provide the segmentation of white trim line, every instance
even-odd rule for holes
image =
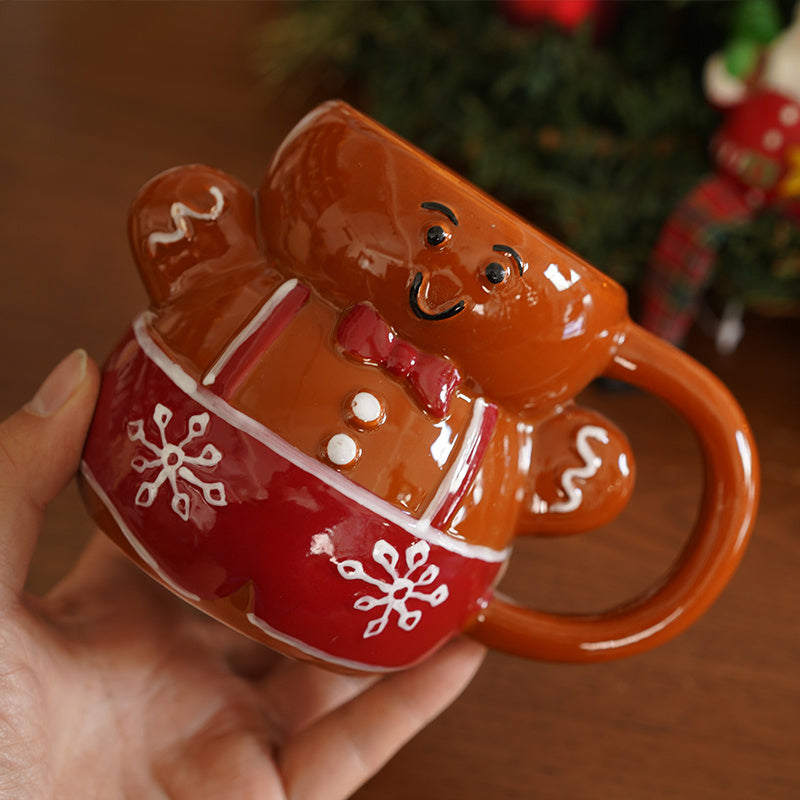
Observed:
[[[412,663],[400,665],[393,667],[380,666],[343,658],[335,656],[325,651],[309,645],[300,640],[282,633],[273,628],[255,614],[249,611],[247,618],[252,625],[271,637],[314,658],[354,670],[385,673],[402,670],[426,658],[428,654],[421,656]]]
[[[438,488],[432,499],[420,517],[420,521],[430,524],[431,520],[436,516],[445,504],[455,488],[460,487],[465,478],[471,464],[470,456],[480,435],[488,402],[478,397],[474,402],[473,412],[456,459]]]
[[[565,469],[561,477],[561,486],[568,498],[564,501],[550,503],[549,512],[560,513],[568,513],[576,510],[583,504],[583,490],[574,482],[578,479],[586,480],[594,477],[602,465],[602,458],[597,456],[589,443],[590,438],[605,444],[609,442],[609,432],[599,426],[585,425],[577,433],[576,440],[578,453],[584,462],[583,466]]]
[[[82,475],[92,489],[98,496],[112,516],[119,529],[136,553],[158,577],[160,581],[178,595],[192,602],[199,602],[201,598],[177,585],[162,569],[131,531],[112,502],[95,477],[87,462],[82,459],[80,467]]]
[[[281,302],[298,284],[297,279],[290,279],[281,284],[265,302],[245,326],[241,329],[223,352],[205,374],[202,381],[204,386],[212,385],[217,377],[240,347],[251,337],[272,314]]]
[[[130,530],[108,496],[100,486],[87,463],[81,461],[81,474],[111,514],[120,531],[136,553],[164,585],[179,596],[192,603],[201,603],[201,598],[177,585],[161,568]],[[374,672],[390,672],[403,669],[411,665],[400,665],[396,667],[387,667],[369,664],[338,657],[308,645],[300,640],[282,633],[273,628],[251,612],[246,615],[249,622],[271,637],[300,651],[309,656],[354,670]]]
[[[207,212],[198,211],[179,201],[172,202],[170,209],[170,217],[174,227],[173,231],[156,231],[150,234],[147,240],[149,248],[153,253],[157,244],[172,244],[190,235],[190,229],[186,219],[192,219],[204,221],[215,221],[221,214],[225,206],[225,199],[220,189],[213,185],[209,187],[209,193],[213,196],[215,203],[211,210]]]
[[[145,312],[134,321],[133,328],[137,340],[146,356],[185,393],[199,404],[239,430],[260,442],[297,467],[341,494],[416,537],[464,557],[477,559],[490,563],[504,562],[511,553],[511,546],[499,551],[484,545],[474,545],[454,538],[432,527],[427,519],[416,520],[407,513],[294,447],[265,426],[232,406],[218,396],[201,386],[163,353],[145,328],[153,312]]]

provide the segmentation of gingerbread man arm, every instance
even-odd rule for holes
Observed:
[[[148,293],[156,306],[166,303],[179,294],[185,293],[187,286],[203,279],[200,273],[209,271],[203,266],[213,261],[216,271],[259,259],[255,222],[255,202],[251,191],[236,179],[219,170],[200,165],[189,165],[171,169],[155,177],[142,188],[133,202],[129,217],[129,233],[131,246]]]
[[[202,165],[188,165],[171,169],[153,178],[138,194],[130,210],[129,229],[131,247],[144,283],[152,302],[150,323],[160,342],[190,375],[197,376],[204,370],[281,279],[274,270],[268,268],[256,229],[255,197],[247,186],[222,171]]]
[[[597,413],[583,408],[573,403],[535,427],[533,435],[533,454],[528,487],[518,527],[519,533],[547,535],[577,533],[596,528],[614,519],[626,504],[632,492],[635,475],[634,462],[630,447],[624,434],[609,420]]]

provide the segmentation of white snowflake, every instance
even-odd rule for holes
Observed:
[[[381,606],[385,607],[382,615],[369,622],[362,637],[368,638],[379,634],[385,629],[393,611],[398,614],[398,626],[407,632],[416,627],[422,616],[422,609],[409,610],[406,603],[410,600],[423,601],[433,607],[440,605],[449,597],[447,584],[441,584],[431,593],[419,592],[419,587],[431,586],[439,574],[439,568],[431,563],[417,578],[412,575],[427,563],[430,547],[425,541],[419,541],[409,546],[405,551],[406,573],[401,576],[398,570],[399,552],[385,540],[380,540],[373,546],[372,559],[385,570],[391,580],[381,580],[367,574],[361,562],[353,559],[343,561],[337,564],[338,571],[346,580],[362,580],[383,592],[381,597],[362,596],[354,604],[354,608],[361,611],[368,611]]]
[[[152,417],[159,430],[161,442],[157,444],[148,441],[144,429],[144,421],[140,419],[128,423],[128,437],[133,442],[139,442],[154,454],[155,458],[149,459],[142,456],[135,457],[130,464],[140,474],[157,467],[159,471],[153,481],[145,481],[140,485],[135,500],[136,505],[149,508],[156,498],[162,485],[167,481],[172,489],[171,509],[185,521],[189,519],[190,495],[180,489],[179,480],[191,484],[201,491],[206,502],[215,506],[226,506],[225,488],[221,482],[204,482],[189,467],[213,468],[222,460],[222,454],[213,444],[206,444],[198,455],[190,455],[184,450],[188,444],[206,433],[210,418],[208,412],[189,417],[188,431],[184,439],[177,444],[169,444],[166,430],[174,413],[160,402],[155,408]]]

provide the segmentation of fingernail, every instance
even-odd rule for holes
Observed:
[[[32,399],[25,407],[28,412],[41,417],[50,417],[63,407],[86,376],[88,356],[85,350],[77,349],[61,361],[44,381]]]

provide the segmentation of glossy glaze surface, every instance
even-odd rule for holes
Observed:
[[[342,103],[331,103],[306,116],[281,146],[256,196],[234,179],[208,167],[188,166],[160,175],[141,191],[131,212],[131,243],[153,304],[110,359],[84,465],[86,500],[107,532],[154,576],[193,603],[247,633],[291,654],[353,669],[395,669],[415,662],[462,629],[495,646],[539,659],[598,660],[644,649],[672,636],[699,615],[721,590],[742,554],[757,503],[758,467],[747,423],[725,388],[689,358],[647,335],[629,321],[621,287],[416,149]],[[636,467],[625,437],[610,421],[573,403],[575,394],[601,373],[620,378],[668,399],[689,419],[703,444],[708,483],[698,523],[683,554],[664,584],[617,610],[581,618],[541,614],[501,600],[491,591],[516,535],[580,532],[612,520],[630,497]]]

